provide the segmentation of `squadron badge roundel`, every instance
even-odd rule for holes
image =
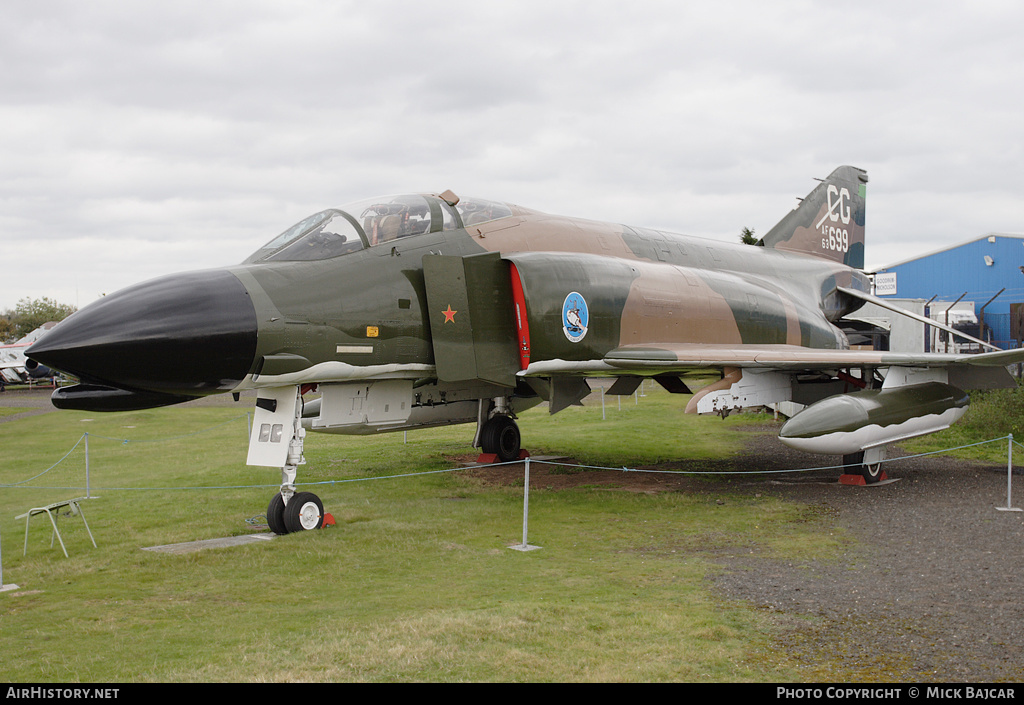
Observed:
[[[580,342],[587,333],[589,321],[589,312],[587,304],[584,298],[580,293],[573,291],[568,294],[563,304],[562,311],[562,317],[563,331],[570,342],[575,343]]]

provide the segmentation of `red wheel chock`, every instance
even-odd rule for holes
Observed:
[[[839,482],[843,485],[856,486],[866,486],[867,482],[863,476],[858,474],[844,474],[840,476]],[[883,471],[879,479],[879,483],[888,480],[887,474]]]
[[[488,464],[494,464],[499,462],[496,454],[492,453],[481,453],[476,462],[481,465]],[[518,457],[518,460],[524,460],[531,455],[525,450],[521,450]]]

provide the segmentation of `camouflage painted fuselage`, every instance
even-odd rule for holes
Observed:
[[[423,265],[423,255],[465,257],[494,251],[515,267],[522,282],[530,335],[530,362],[600,360],[610,351],[624,346],[687,343],[726,345],[784,344],[827,349],[847,348],[844,335],[831,323],[856,306],[836,292],[837,285],[867,290],[865,275],[838,263],[760,247],[744,246],[641,229],[552,216],[521,210],[516,215],[478,226],[408,238],[327,261],[259,263],[229,268],[249,291],[260,314],[258,340],[250,376],[293,374],[328,360],[356,367],[435,365],[430,322],[444,314],[429,308]],[[569,292],[579,292],[587,304],[589,319],[586,334],[575,341],[563,331],[563,305]],[[499,298],[491,315],[513,322],[513,305]],[[441,326],[469,325],[467,312],[456,310]],[[514,351],[518,343],[513,337],[502,343]]]
[[[868,279],[857,269],[863,254],[864,172],[840,166],[754,247],[618,225],[549,215],[511,205],[459,199],[450,193],[366,201],[354,211],[327,210],[296,224],[239,266],[167,277],[126,289],[81,310],[32,351],[33,356],[82,379],[83,384],[57,392],[53,401],[62,407],[118,410],[174,403],[203,395],[241,389],[379,379],[414,379],[418,387],[435,384],[426,401],[503,397],[509,388],[530,395],[522,380],[585,375],[657,374],[643,363],[690,360],[694,369],[752,357],[745,350],[783,349],[840,350],[849,346],[834,322],[861,303],[839,290],[868,291]],[[685,375],[686,363],[672,372]]]

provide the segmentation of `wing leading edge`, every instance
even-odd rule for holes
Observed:
[[[728,346],[690,344],[626,346],[609,351],[601,360],[583,361],[552,360],[533,363],[521,372],[521,376],[560,378],[589,376],[618,377],[620,381],[651,376],[672,392],[671,386],[687,389],[680,378],[720,371],[723,378],[700,389],[687,404],[686,413],[723,415],[739,409],[764,407],[782,402],[791,402],[812,407],[800,413],[812,417],[820,414],[820,403],[831,397],[841,397],[860,387],[866,395],[871,388],[893,389],[939,384],[952,390],[1010,388],[1016,385],[1006,366],[1024,361],[1024,349],[981,354],[919,354],[843,349],[814,349],[790,345],[750,345]],[[883,381],[877,378],[875,370],[886,370]],[[679,383],[666,387],[666,381]]]
[[[935,368],[967,367],[998,368],[1024,361],[1024,349],[1011,350],[979,354],[924,354],[842,349],[815,349],[783,344],[725,346],[697,344],[650,344],[620,347],[610,351],[600,360],[581,362],[553,360],[532,363],[520,374],[526,376],[542,376],[562,374],[620,374],[630,372],[641,374],[668,372],[684,373],[725,367],[770,369],[794,372],[812,372],[832,370],[839,368],[878,367],[912,367]]]

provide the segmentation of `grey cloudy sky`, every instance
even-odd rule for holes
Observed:
[[[128,284],[171,272],[235,264],[277,233],[312,212],[377,194],[450,190],[553,212],[735,241],[744,225],[762,235],[835,166],[848,163],[868,170],[867,266],[877,267],[990,232],[1024,232],[1021,167],[1024,132],[1024,2],[561,2],[461,2],[181,1],[171,3],[38,0],[3,4],[0,22],[0,311],[27,297],[47,296],[80,306]]]

